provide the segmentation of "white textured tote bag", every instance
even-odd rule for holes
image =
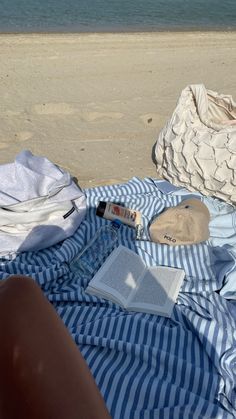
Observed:
[[[183,90],[176,107],[171,118],[160,133],[155,148],[155,153],[158,174],[177,186],[182,186],[192,191],[199,191],[204,195],[217,197],[232,204],[236,204],[236,105],[231,96],[217,93],[206,89],[204,85],[190,85]]]
[[[70,174],[52,163],[44,157],[33,156],[31,152],[24,151],[17,155],[14,162],[0,166],[0,254],[5,254],[13,252],[33,251],[45,248],[59,242],[73,234],[78,227],[85,216],[86,208],[86,198],[83,192],[72,180]]]

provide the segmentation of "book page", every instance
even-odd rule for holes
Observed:
[[[104,296],[116,302],[120,303],[125,307],[129,296],[137,288],[140,278],[144,272],[145,266],[139,255],[127,248],[121,245],[116,249],[115,249],[92,279],[87,287],[86,292],[90,292],[94,295]],[[99,290],[98,294],[96,290]]]
[[[132,295],[128,303],[128,309],[149,312],[166,316],[170,316],[178,295],[180,287],[183,281],[185,275],[184,270],[167,267],[152,267],[145,270],[138,288],[135,294]]]

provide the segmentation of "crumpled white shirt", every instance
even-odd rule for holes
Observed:
[[[16,156],[15,161],[11,163],[0,165],[0,254],[2,255],[14,252],[33,251],[45,248],[59,242],[72,235],[79,226],[85,216],[86,210],[86,198],[84,192],[75,183],[72,179],[70,174],[51,162],[46,157],[34,156],[29,150],[24,150]]]

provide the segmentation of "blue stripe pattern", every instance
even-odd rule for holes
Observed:
[[[206,243],[189,246],[177,246],[159,245],[146,240],[135,241],[134,230],[122,224],[119,233],[119,242],[137,252],[146,264],[150,266],[158,264],[182,268],[186,271],[186,277],[170,319],[143,313],[131,313],[108,301],[86,294],[84,290],[90,278],[70,271],[69,263],[90,239],[99,227],[110,222],[95,216],[95,210],[100,200],[118,202],[142,212],[146,232],[151,219],[165,208],[179,203],[183,198],[179,195],[165,194],[159,190],[157,181],[149,178],[143,179],[134,178],[125,184],[100,187],[86,190],[88,208],[86,218],[74,235],[63,242],[39,252],[29,252],[6,258],[0,259],[0,278],[4,279],[11,274],[24,274],[32,276],[38,283],[64,322],[87,362],[107,405],[112,417],[116,419],[215,418],[236,418],[236,325],[235,306],[216,292],[222,287],[227,274],[235,263],[225,247],[213,247]]]

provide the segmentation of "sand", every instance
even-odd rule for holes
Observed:
[[[155,165],[152,159],[152,150],[159,133],[172,112],[182,89],[189,84],[203,83],[207,88],[232,95],[236,100],[236,79],[234,74],[236,66],[236,33],[221,32],[195,33],[164,33],[101,34],[42,34],[0,35],[0,116],[1,120],[0,137],[0,163],[6,163],[14,160],[15,155],[23,149],[28,149],[39,155],[43,155],[68,170],[76,177],[82,187],[89,187],[103,184],[124,182],[134,176],[144,177],[149,176],[156,177]]]

